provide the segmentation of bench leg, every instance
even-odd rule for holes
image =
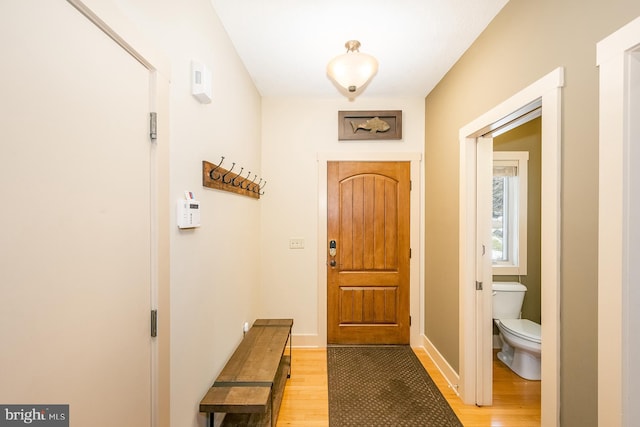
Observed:
[[[214,427],[215,421],[215,413],[211,412],[210,414],[209,412],[209,427]]]
[[[271,388],[270,399],[271,427],[275,427],[274,410],[274,400],[273,385]]]
[[[290,359],[289,370],[287,374],[287,378],[290,378],[291,376],[291,368],[292,364],[291,362],[293,358],[292,355],[292,334],[291,336],[292,331],[290,327],[289,332],[289,347],[290,353],[289,355]]]

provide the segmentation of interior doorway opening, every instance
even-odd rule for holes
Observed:
[[[460,129],[460,262],[459,267],[460,289],[460,390],[463,401],[467,404],[488,405],[492,404],[492,310],[491,269],[487,267],[487,259],[491,256],[481,250],[489,245],[490,230],[478,230],[478,218],[481,214],[477,205],[478,173],[491,168],[492,146],[483,136],[495,130],[516,127],[518,122],[523,123],[539,109],[542,117],[542,190],[541,213],[543,224],[541,232],[541,282],[545,285],[541,303],[542,316],[545,320],[542,325],[542,352],[546,355],[542,360],[541,424],[547,426],[559,426],[559,365],[560,337],[559,298],[560,274],[560,164],[561,118],[560,97],[564,79],[564,68],[558,68]],[[486,282],[486,287],[477,285]]]

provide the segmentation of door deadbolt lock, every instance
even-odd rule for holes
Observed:
[[[330,240],[329,245],[329,253],[331,257],[335,257],[336,256],[337,246],[336,241],[334,240]]]

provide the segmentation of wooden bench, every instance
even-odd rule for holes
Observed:
[[[291,372],[291,331],[293,319],[258,319],[254,323],[215,381],[213,385],[201,401],[199,410],[209,414],[209,426],[213,427],[215,423],[215,413],[225,413],[221,426],[275,426],[286,381]],[[285,354],[287,342],[289,343],[289,355]]]

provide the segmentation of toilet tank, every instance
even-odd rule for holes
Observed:
[[[495,282],[492,284],[493,296],[493,319],[515,319],[520,318],[521,311],[525,293],[527,289],[523,284],[516,282]]]

